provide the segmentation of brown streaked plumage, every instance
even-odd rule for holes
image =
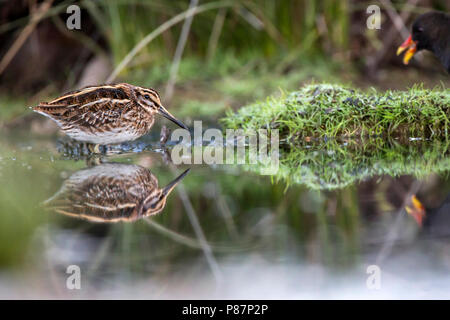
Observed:
[[[165,117],[183,128],[188,129],[184,124],[173,116],[162,106],[159,94],[155,90],[131,85],[126,83],[109,85],[91,86],[75,91],[69,92],[49,102],[43,102],[32,109],[37,112],[54,120],[66,134],[77,140],[98,144],[108,144],[119,143],[136,139],[147,133],[153,125],[157,113]]]
[[[106,223],[123,221],[130,222],[161,212],[165,206],[167,197],[176,186],[188,173],[189,168],[163,188],[159,188],[157,178],[146,168],[136,165],[117,163],[107,163],[90,168],[77,171],[64,182],[60,190],[51,198],[44,202],[46,207],[62,214],[95,222],[102,222]]]

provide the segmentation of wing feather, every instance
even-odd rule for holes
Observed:
[[[107,97],[103,97],[93,101],[83,101],[79,103],[75,103],[68,105],[61,104],[43,103],[40,104],[33,109],[34,111],[51,118],[62,125],[72,125],[77,124],[78,126],[89,127],[95,125],[106,125],[112,123],[121,119],[123,114],[132,106],[132,101],[129,99],[116,99]]]
[[[56,121],[62,126],[68,126],[76,123],[81,126],[90,126],[98,124],[107,124],[116,121],[120,119],[125,109],[129,108],[133,103],[131,99],[131,86],[127,84],[117,84],[115,85],[110,85],[92,86],[67,93],[49,102],[44,102],[33,108],[34,111],[44,115]]]

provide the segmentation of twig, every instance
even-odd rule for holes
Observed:
[[[218,12],[216,16],[211,34],[208,44],[207,57],[207,61],[210,61],[213,57],[217,47],[218,40],[220,36],[223,26],[226,14],[226,8],[221,8]]]
[[[398,14],[396,10],[393,6],[390,0],[381,0],[381,3],[385,6],[387,13],[394,25],[397,30],[398,34],[399,33],[405,38],[409,36],[409,32],[403,21],[403,18]]]
[[[384,43],[383,50],[378,51],[377,55],[374,58],[369,64],[368,68],[372,71],[376,69],[379,63],[384,57],[387,51],[392,49],[392,44],[395,39],[396,35],[399,30],[396,28],[391,28],[387,34],[384,38]],[[407,11],[403,11],[399,18],[402,21],[407,21],[411,14],[412,13]],[[390,16],[398,15],[395,10],[395,9],[389,1],[388,5],[386,9],[388,12],[391,11]],[[412,6],[416,5],[419,0],[409,0],[407,4]],[[384,0],[383,2],[385,3],[388,2]],[[395,20],[394,23],[395,26]]]
[[[218,185],[215,189],[216,191],[217,206],[225,222],[226,227],[228,231],[228,232],[233,239],[238,239],[239,235],[230,210],[227,204],[225,199],[218,189]]]
[[[165,97],[166,101],[169,103],[173,95],[175,82],[177,77],[179,66],[180,61],[182,56],[193,19],[193,14],[185,19],[180,36],[176,49],[172,64],[171,66],[169,79],[167,85],[166,84]],[[198,0],[190,0],[189,10],[195,9],[198,5]]]
[[[4,73],[3,72],[23,45],[45,14],[50,8],[54,0],[47,0],[42,3],[36,11],[32,14],[29,22],[19,35],[18,37],[9,49],[0,62],[0,74]]]
[[[280,45],[286,45],[286,41],[278,30],[272,22],[266,16],[259,6],[253,1],[249,1],[245,0],[243,3],[247,6],[250,11],[253,14],[262,22],[262,26],[266,31],[268,35]]]
[[[382,247],[377,256],[375,264],[379,266],[391,252],[397,238],[398,234],[398,230],[401,221],[403,217],[403,211],[407,201],[411,195],[416,194],[419,189],[420,189],[421,183],[420,181],[415,181],[406,195],[403,201],[402,205],[397,213],[397,215],[385,242]]]
[[[147,217],[143,219],[147,224],[159,232],[160,232],[165,235],[166,235],[173,240],[177,242],[192,248],[198,249],[202,249],[201,245],[196,240],[186,236],[182,235],[167,228],[154,221],[152,218]]]
[[[122,60],[107,79],[105,83],[109,83],[114,80],[115,80],[117,76],[131,61],[139,51],[140,51],[159,35],[173,26],[187,18],[209,10],[232,6],[235,4],[228,1],[218,1],[199,6],[188,10],[179,14],[171,19],[162,24],[156,29],[150,33],[139,42]]]
[[[91,260],[92,261],[90,264],[88,269],[86,273],[86,279],[92,279],[96,272],[103,262],[109,253],[112,246],[112,239],[109,235],[104,239],[103,239],[98,250],[97,251],[95,255]],[[109,228],[107,233],[110,233],[111,228]]]
[[[26,16],[0,25],[0,34],[7,32],[16,28],[19,28],[26,25],[29,21],[29,17]],[[49,17],[53,15],[57,15],[68,7],[69,5],[78,0],[67,0],[57,4],[56,4],[47,11],[42,18],[43,19]],[[0,2],[5,2],[5,0],[0,0]]]
[[[192,226],[196,235],[201,246],[209,266],[219,286],[222,282],[222,273],[219,267],[217,262],[214,257],[210,246],[207,241],[194,209],[190,201],[186,191],[183,184],[181,183],[177,186],[177,190],[185,208]]]

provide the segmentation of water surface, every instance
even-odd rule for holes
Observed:
[[[260,175],[260,167],[229,165],[209,165],[173,166],[159,150],[155,137],[145,137],[133,143],[120,146],[101,158],[87,156],[62,139],[36,137],[23,133],[3,135],[0,141],[0,298],[13,298],[287,298],[450,298],[450,212],[449,205],[450,181],[449,144],[445,141],[391,141],[380,139],[369,144],[352,141],[299,146],[292,150],[283,150],[278,174],[274,176]],[[421,227],[405,209],[414,193],[425,207],[427,217],[440,216],[436,223]],[[149,199],[146,205],[136,205],[148,196],[156,194],[188,168],[192,169],[163,201]],[[71,265],[79,266],[81,271],[81,290],[67,290],[67,268]],[[375,264],[382,273],[379,289],[367,284],[367,268]],[[103,202],[97,202],[93,194],[104,195]]]

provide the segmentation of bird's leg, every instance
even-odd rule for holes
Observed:
[[[80,144],[78,144],[79,151],[80,155],[87,155],[91,153],[90,146],[90,144],[88,143],[83,142]]]
[[[171,130],[164,125],[163,125],[161,129],[160,136],[160,142],[161,148],[165,148],[164,147],[170,136],[171,131],[169,131]]]
[[[165,165],[168,165],[173,163],[172,161],[170,152],[167,147],[163,146],[162,149],[162,153],[163,161]]]
[[[160,146],[162,150],[163,158],[163,162],[167,165],[172,163],[172,161],[170,153],[166,146],[166,142],[167,142],[170,136],[171,131],[164,125],[163,125],[161,129],[160,136]]]

